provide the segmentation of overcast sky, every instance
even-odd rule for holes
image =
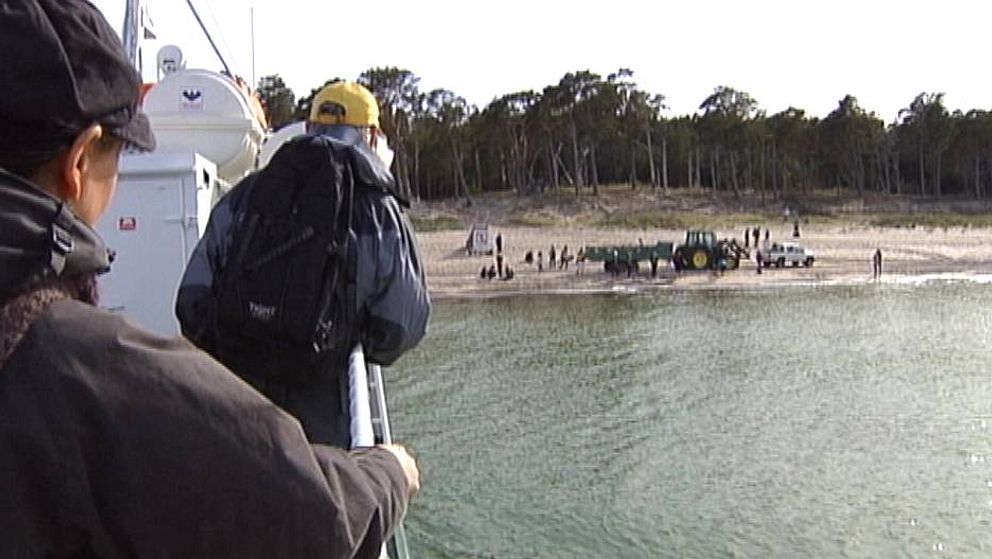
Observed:
[[[692,114],[717,85],[726,85],[750,94],[769,115],[793,105],[821,118],[830,112],[846,93],[855,95],[863,107],[891,123],[919,92],[944,92],[948,109],[992,109],[992,77],[987,27],[992,19],[992,2],[981,0],[904,1],[864,0],[723,0],[589,1],[501,0],[496,2],[444,0],[345,2],[328,0],[193,0],[196,7],[232,69],[252,81],[252,9],[254,13],[254,78],[278,73],[299,97],[333,77],[353,79],[370,66],[399,66],[421,78],[420,89],[447,88],[481,108],[498,95],[555,84],[566,72],[587,69],[605,76],[621,67],[631,68],[641,89],[666,95],[670,115]],[[181,47],[190,67],[221,68],[184,0],[146,0],[159,39],[144,43],[146,67],[161,45],[173,43]],[[94,0],[118,30],[123,18],[124,0]],[[146,79],[154,79],[154,68],[146,68]]]

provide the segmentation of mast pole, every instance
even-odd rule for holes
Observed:
[[[252,6],[250,10],[251,18],[251,48],[252,70],[252,86],[253,88],[257,87],[256,69],[255,62],[255,37],[254,14],[254,6]]]
[[[207,38],[216,55],[220,61],[224,69],[225,74],[229,76],[233,76],[227,64],[210,34],[207,30],[200,17],[191,0],[187,0],[187,3],[201,29]]]
[[[122,40],[125,51],[129,60],[135,68],[141,71],[140,65],[137,54],[138,48],[138,35],[140,24],[140,0],[127,0],[125,6],[124,22],[122,28]]]

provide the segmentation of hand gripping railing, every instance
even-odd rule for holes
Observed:
[[[350,429],[353,448],[370,447],[376,444],[392,444],[392,439],[381,369],[379,365],[366,362],[362,346],[358,343],[349,356],[349,398],[351,417]],[[402,522],[394,531],[392,539],[387,543],[383,556],[393,559],[410,559],[404,528]]]

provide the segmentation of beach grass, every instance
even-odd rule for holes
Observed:
[[[714,193],[699,189],[673,188],[668,190],[640,188],[633,190],[627,185],[603,185],[598,196],[585,191],[578,195],[566,189],[530,196],[520,196],[510,192],[492,192],[476,196],[470,206],[457,199],[415,204],[411,212],[417,230],[423,232],[466,229],[473,223],[540,228],[561,227],[580,227],[609,230],[692,229],[735,231],[749,227],[790,226],[797,217],[803,227],[810,225],[891,228],[992,228],[992,200],[977,200],[965,197],[930,197],[907,195],[870,195],[863,197],[834,190],[815,190],[796,197],[776,199],[768,193],[742,193],[739,197],[729,192]]]
[[[466,223],[460,218],[445,215],[433,216],[424,216],[411,213],[410,218],[415,230],[419,232],[431,232],[455,230],[467,229]]]
[[[509,217],[507,220],[510,225],[529,227],[551,227],[561,225],[565,220],[561,218],[546,214],[528,212]]]
[[[953,212],[949,213],[928,213],[900,214],[865,216],[867,224],[876,227],[901,228],[914,228],[918,227],[931,228],[956,228],[961,227],[992,228],[992,214],[986,213],[977,214],[973,213],[966,213]]]

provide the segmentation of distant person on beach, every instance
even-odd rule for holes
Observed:
[[[581,247],[578,252],[576,258],[576,274],[578,275],[584,272],[586,256],[585,255],[584,247]]]
[[[534,260],[533,252],[528,250],[525,254],[524,261],[526,264],[531,265],[533,264]]]
[[[496,259],[497,273],[498,277],[503,278],[503,265],[504,257],[502,252],[498,252],[495,259]]]
[[[882,272],[882,252],[879,247],[875,252],[872,259],[873,261],[873,279],[877,280],[881,278]]]
[[[497,254],[501,254],[503,250],[503,237],[501,233],[497,233],[495,240],[495,245]]]
[[[762,274],[762,253],[761,249],[756,250],[755,258],[757,270],[757,274]]]
[[[491,265],[488,271],[487,276],[488,280],[493,280],[497,275],[496,269],[494,265]]]
[[[555,246],[551,245],[549,253],[548,262],[548,266],[549,270],[554,270],[556,266],[556,253]]]
[[[752,231],[754,246],[757,247],[760,239],[760,234],[761,232],[760,227],[754,227]]]
[[[542,272],[543,270],[543,253],[540,251],[538,251],[537,256],[537,260],[538,272]]]
[[[745,227],[744,232],[745,248],[749,248],[750,236],[750,229]]]
[[[514,273],[511,267],[508,265],[505,270],[503,277],[504,281],[508,281],[513,279],[515,274]]]
[[[797,218],[794,222],[794,224],[792,236],[795,238],[799,238],[800,236],[800,230],[799,221]]]
[[[570,257],[568,254],[568,246],[564,245],[561,252],[560,258],[559,269],[567,270]]]

